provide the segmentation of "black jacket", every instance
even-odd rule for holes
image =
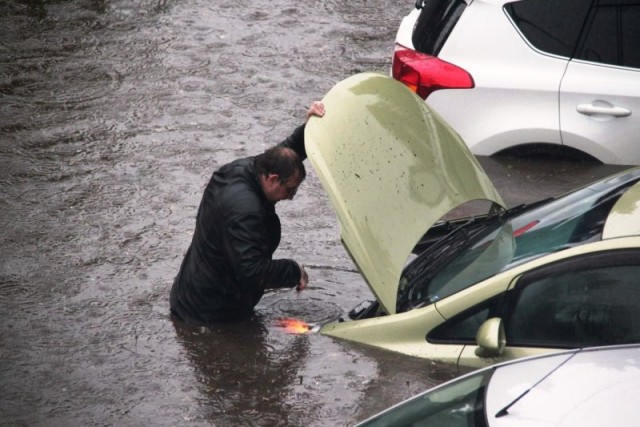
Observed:
[[[255,167],[255,157],[248,157],[231,162],[214,172],[206,188],[197,214],[194,235],[173,285],[170,298],[171,312],[179,318],[189,323],[206,324],[248,316],[261,298],[266,288],[293,287],[300,281],[301,273],[297,263],[290,259],[273,260],[272,256],[280,241],[281,233],[280,222],[275,210],[275,206],[265,198]],[[280,144],[294,149],[303,160],[307,157],[304,146],[304,124],[295,130],[292,135]]]

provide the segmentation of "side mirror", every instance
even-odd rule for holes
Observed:
[[[475,352],[478,357],[496,357],[502,354],[506,345],[506,336],[502,319],[497,317],[486,320],[480,327],[476,335],[476,342],[478,346]]]

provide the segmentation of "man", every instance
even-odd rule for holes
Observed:
[[[214,172],[206,188],[197,214],[194,235],[171,290],[170,303],[172,315],[188,323],[205,325],[249,316],[267,288],[296,287],[299,292],[307,286],[308,277],[302,265],[291,259],[271,259],[281,237],[280,221],[275,211],[275,204],[280,201],[293,198],[306,175],[303,161],[306,157],[304,142],[305,123],[297,128],[286,140],[257,156],[235,160]],[[307,113],[307,120],[313,115],[324,116],[324,105],[320,102],[313,102]]]

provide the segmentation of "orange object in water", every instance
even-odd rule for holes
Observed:
[[[290,318],[283,319],[279,319],[276,321],[276,325],[285,329],[285,332],[295,334],[300,334],[308,332],[312,329],[312,325],[310,325],[302,320]]]

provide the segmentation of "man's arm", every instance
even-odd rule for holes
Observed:
[[[278,145],[293,149],[297,153],[301,160],[305,160],[307,158],[304,140],[304,131],[306,123],[296,128],[290,136]],[[325,112],[324,104],[319,101],[314,101],[306,113],[306,120],[313,116],[322,117]]]
[[[262,217],[258,214],[248,213],[229,222],[225,235],[225,250],[230,268],[238,282],[242,284],[243,288],[248,291],[259,287],[266,288],[293,287],[299,284],[301,274],[298,263],[290,259],[271,259],[269,247]]]

